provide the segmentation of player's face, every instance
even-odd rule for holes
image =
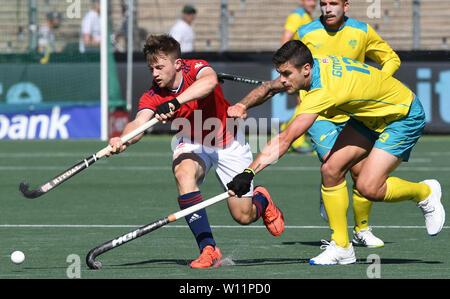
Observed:
[[[151,71],[155,82],[161,88],[167,87],[172,88],[176,77],[179,61],[179,59],[174,59],[169,56],[162,54],[155,56],[155,60],[148,63],[150,71]]]
[[[98,13],[100,10],[100,2],[94,2],[93,5],[93,10],[97,11]]]
[[[196,15],[197,14],[184,14],[183,19],[184,19],[186,23],[191,24],[192,24],[195,19]]]
[[[60,20],[58,19],[54,19],[52,22],[52,26],[54,29],[58,29],[60,26]]]
[[[277,72],[280,74],[280,78],[281,82],[286,89],[287,94],[291,94],[295,93],[304,87],[305,83],[305,78],[302,69],[297,68],[289,61],[276,67]]]
[[[348,1],[342,0],[320,0],[320,6],[324,22],[327,28],[334,30],[340,29],[344,21],[345,14],[348,10],[349,5]]]
[[[314,12],[316,5],[317,0],[301,0],[300,3],[300,4],[303,8],[304,9],[310,14],[312,14]]]

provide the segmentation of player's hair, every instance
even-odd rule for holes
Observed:
[[[181,57],[180,45],[174,38],[166,34],[161,35],[149,35],[143,48],[143,52],[148,62],[155,62],[157,59],[156,55],[164,54],[168,56],[170,55],[173,59],[177,59]]]
[[[300,68],[307,63],[312,67],[314,65],[314,61],[311,52],[305,44],[298,40],[292,40],[287,42],[281,47],[276,51],[272,58],[272,62],[277,66],[288,62],[292,63],[295,67]]]

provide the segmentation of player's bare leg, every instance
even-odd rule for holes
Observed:
[[[181,195],[187,193],[195,191],[200,191],[197,183],[204,175],[204,170],[198,162],[192,159],[186,158],[174,166],[174,174],[179,194]]]
[[[252,223],[257,220],[257,214],[256,207],[252,201],[252,197],[241,197],[243,198],[235,197],[229,197],[227,203],[228,201],[228,207],[231,215],[235,221],[242,225],[247,225]]]
[[[277,236],[283,232],[284,228],[284,217],[281,211],[274,203],[267,189],[261,186],[259,186],[254,189],[252,197],[230,197],[228,200],[228,206],[233,219],[237,222],[243,225],[247,225],[256,221],[260,218],[262,218],[265,225],[268,230],[272,235]]]
[[[372,143],[355,129],[347,124],[341,132],[328,156],[324,161],[321,168],[322,178],[322,184],[326,187],[336,186],[342,183],[345,179],[345,174],[367,156],[373,145]]]
[[[372,201],[383,201],[386,194],[386,181],[390,173],[395,170],[402,161],[402,159],[394,156],[378,148],[373,148],[363,167],[362,167],[358,177],[357,188],[361,195]]]
[[[441,188],[438,180],[427,180],[417,183],[408,181],[389,175],[402,161],[402,159],[394,156],[380,149],[374,148],[370,154],[360,174],[357,184],[358,190],[368,198],[375,201],[390,202],[397,202],[409,200],[416,202],[418,207],[421,208],[425,218],[425,223],[428,234],[432,236],[437,235],[441,230],[445,221],[445,211],[441,202]]]

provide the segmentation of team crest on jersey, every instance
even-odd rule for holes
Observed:
[[[323,58],[322,60],[321,58],[321,63],[327,64],[325,63],[330,63],[329,59],[327,58]]]
[[[202,65],[203,67],[203,63],[201,62],[199,62],[195,64],[194,68],[197,69],[201,67]]]
[[[357,44],[357,40],[353,39],[349,41],[349,45],[353,48],[351,49],[355,49],[355,48]]]

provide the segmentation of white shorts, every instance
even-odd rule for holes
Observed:
[[[173,154],[173,158],[177,156],[181,153],[194,153],[203,160],[206,167],[204,177],[208,174],[210,167],[214,167],[218,179],[225,191],[227,190],[226,184],[230,182],[236,175],[242,172],[253,162],[253,156],[250,147],[241,130],[238,130],[236,138],[229,144],[225,147],[211,147],[200,144],[184,138],[180,138],[177,140],[176,147]],[[242,197],[253,196],[253,181],[250,190],[247,194]],[[198,183],[200,186],[203,180]]]

